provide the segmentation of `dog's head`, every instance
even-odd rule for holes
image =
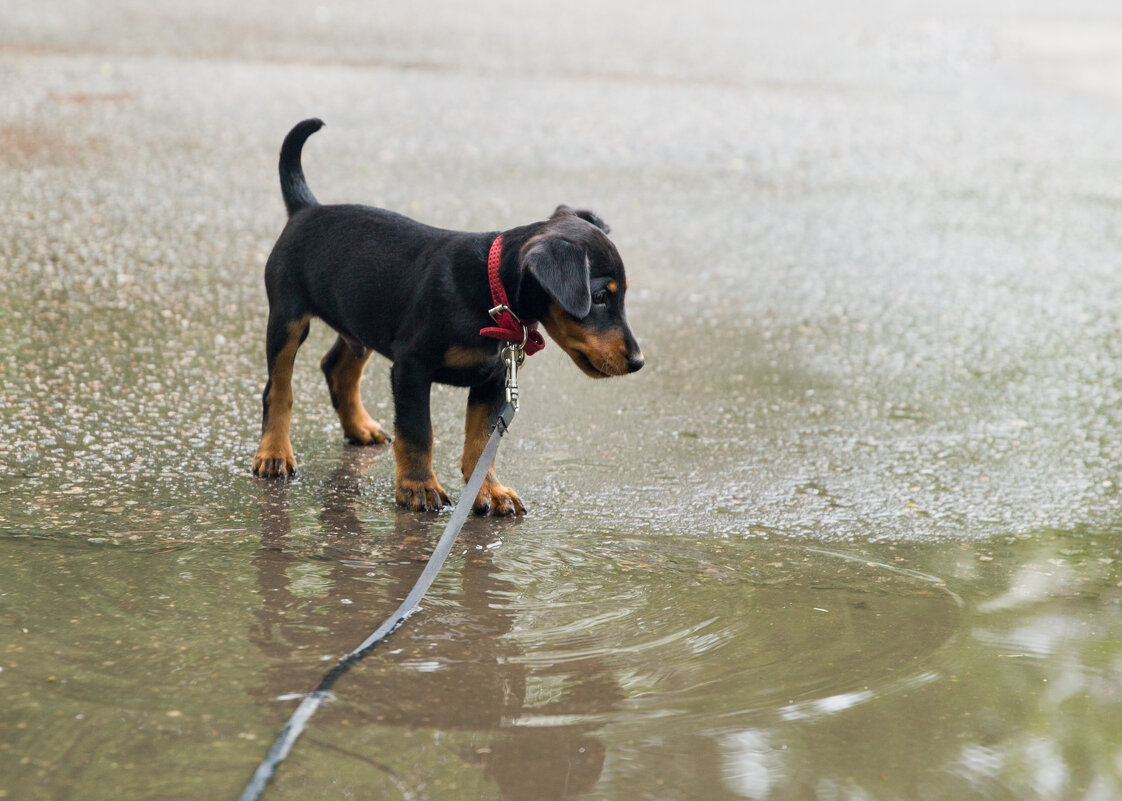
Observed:
[[[587,375],[598,379],[638,371],[644,364],[643,356],[625,315],[624,301],[627,285],[623,262],[608,236],[609,226],[592,212],[562,205],[520,249],[519,260],[523,276],[532,277],[548,297],[545,313],[541,317],[542,325],[550,336]]]

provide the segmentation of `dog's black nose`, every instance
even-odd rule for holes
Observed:
[[[645,360],[641,352],[627,355],[627,364],[628,372],[636,372],[644,366]]]

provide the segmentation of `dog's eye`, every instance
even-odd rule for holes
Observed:
[[[597,305],[603,305],[607,303],[610,294],[607,289],[598,289],[592,296],[592,302]]]

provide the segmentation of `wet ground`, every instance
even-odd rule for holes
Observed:
[[[264,797],[279,799],[1110,799],[1122,796],[1122,270],[1122,12],[1110,2],[860,4],[813,2],[755,8],[704,0],[687,4],[334,3],[279,10],[266,3],[0,2],[0,719],[0,799],[235,799],[299,699],[405,595],[447,519],[395,510],[391,451],[345,446],[316,363],[334,338],[320,325],[298,358],[293,440],[302,471],[292,483],[252,479],[263,380],[264,260],[284,220],[274,166],[282,134],[307,115],[328,121],[306,148],[305,169],[319,199],[380,204],[443,227],[491,231],[546,217],[559,201],[591,207],[607,218],[630,273],[629,312],[648,366],[629,378],[591,383],[552,344],[523,371],[523,408],[500,452],[500,474],[531,506],[521,521],[474,519],[420,614],[338,684]],[[464,392],[440,388],[434,396],[437,475],[456,488]],[[387,367],[375,359],[363,387],[368,409],[389,422]]]

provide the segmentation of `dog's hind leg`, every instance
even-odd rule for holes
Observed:
[[[271,314],[267,331],[266,347],[268,378],[263,394],[262,438],[253,462],[253,474],[261,476],[272,477],[296,473],[296,462],[289,435],[293,399],[292,376],[295,355],[308,333],[310,325],[310,314],[294,320]]]
[[[357,445],[381,444],[389,441],[389,436],[380,424],[373,420],[362,405],[360,387],[364,367],[371,355],[371,350],[358,346],[352,346],[341,335],[320,363],[328,385],[332,403],[338,415],[347,439]]]

